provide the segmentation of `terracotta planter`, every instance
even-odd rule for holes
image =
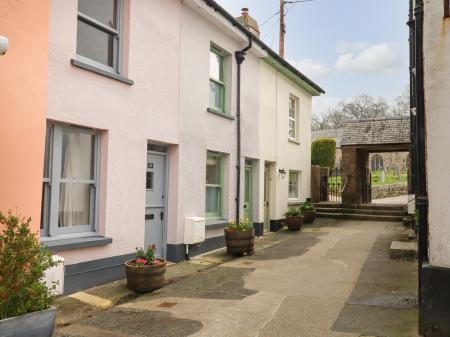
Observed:
[[[225,228],[225,238],[227,250],[227,253],[231,255],[241,255],[241,256],[245,253],[248,255],[254,255],[254,246],[255,230],[253,229],[245,231],[230,231]]]
[[[56,308],[51,307],[48,309],[42,310],[18,316],[0,320],[0,336],[15,337],[52,337],[56,313]]]
[[[301,228],[303,224],[303,216],[297,216],[293,217],[286,217],[286,224],[290,231],[299,231]]]
[[[306,223],[313,223],[316,215],[316,211],[303,211],[302,214],[304,219],[303,222]]]
[[[166,262],[164,261],[159,265],[153,265],[135,266],[131,264],[132,260],[128,260],[125,264],[127,280],[127,284],[128,288],[137,292],[147,292],[158,289],[164,286],[165,282]]]

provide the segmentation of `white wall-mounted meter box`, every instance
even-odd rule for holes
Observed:
[[[199,217],[186,217],[185,219],[184,242],[184,244],[197,244],[205,241],[205,218]]]

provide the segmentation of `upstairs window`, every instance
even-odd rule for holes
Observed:
[[[289,96],[289,133],[288,135],[289,139],[296,140],[298,139],[298,101],[295,97],[291,96],[290,98]]]
[[[80,60],[105,70],[120,73],[119,62],[121,43],[121,24],[122,0],[78,0],[78,7],[77,42],[77,56]]]
[[[216,47],[211,47],[210,52],[210,73],[209,88],[210,86],[209,95],[209,107],[214,110],[225,114],[225,96],[226,92],[225,77],[225,56]]]

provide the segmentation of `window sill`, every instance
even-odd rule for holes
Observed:
[[[134,81],[115,73],[108,71],[102,69],[90,64],[75,59],[71,59],[71,63],[72,65],[86,70],[91,71],[100,75],[114,79],[127,84],[132,85],[134,84]]]
[[[292,138],[288,138],[288,141],[296,144],[299,145],[301,144],[301,142],[297,140]]]
[[[227,220],[223,219],[207,219],[206,222],[206,229],[214,229],[223,228],[227,227],[228,223]]]
[[[209,112],[217,115],[231,120],[235,120],[235,117],[222,112],[216,110],[211,108],[207,108],[208,113]]]
[[[85,248],[100,246],[106,245],[112,243],[112,238],[105,237],[99,236],[94,236],[90,237],[71,238],[65,239],[57,239],[53,240],[48,238],[41,238],[41,244],[47,246],[50,251],[53,252],[63,251],[67,250]]]
[[[303,203],[300,199],[288,199],[288,205],[299,205]]]

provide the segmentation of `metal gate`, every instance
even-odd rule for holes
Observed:
[[[328,176],[321,176],[320,200],[321,201],[333,202],[340,203],[342,200],[341,196],[342,192],[342,173],[341,169],[335,169],[329,170]]]

